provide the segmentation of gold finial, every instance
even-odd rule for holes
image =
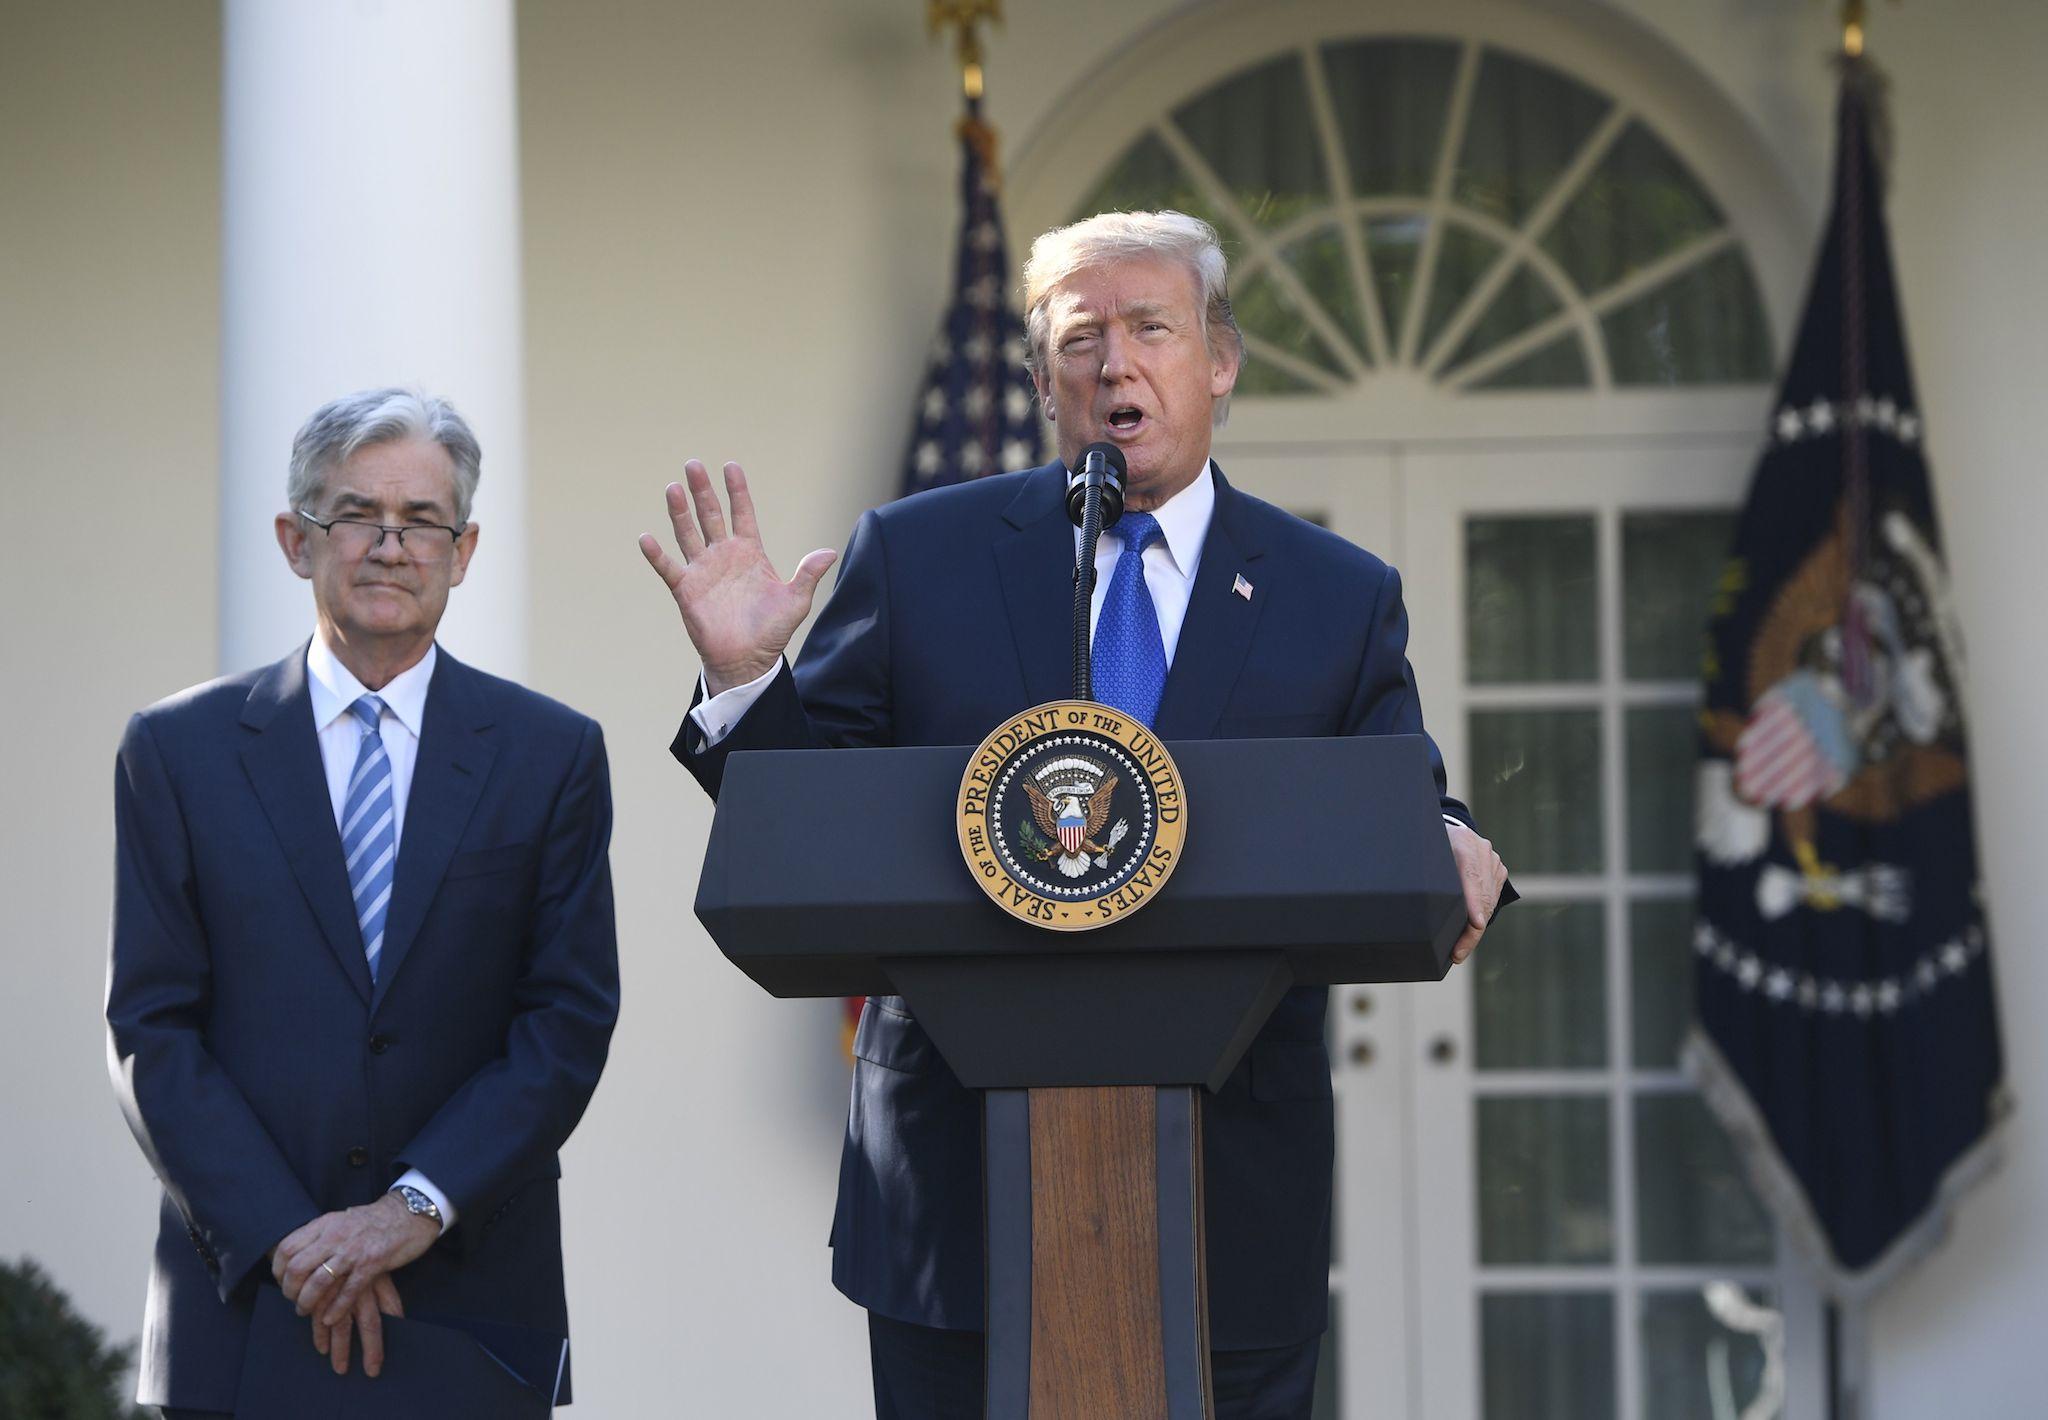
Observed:
[[[1842,52],[1849,58],[1859,58],[1863,54],[1865,34],[1865,0],[1844,0],[1842,12]]]
[[[980,100],[983,92],[982,52],[977,26],[985,21],[999,26],[1002,22],[1001,0],[927,0],[928,34],[936,40],[949,26],[957,31],[957,55],[962,70],[963,90],[969,100]]]

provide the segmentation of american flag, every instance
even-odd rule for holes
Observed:
[[[998,472],[1033,467],[1042,462],[1043,432],[1031,381],[1023,365],[1026,332],[1009,296],[1014,283],[999,213],[994,130],[982,119],[980,99],[970,97],[957,129],[962,151],[962,216],[956,243],[955,276],[946,312],[930,348],[904,463],[902,490],[905,495]],[[842,1040],[851,1059],[852,1041],[865,997],[848,997],[842,1022]]]
[[[1024,324],[1011,305],[1012,274],[999,215],[994,132],[980,117],[980,99],[969,98],[958,128],[962,151],[962,218],[956,243],[955,278],[946,313],[931,345],[905,457],[902,488],[908,494],[997,472],[1034,466],[1042,461],[1042,429],[1031,381],[1024,368]]]

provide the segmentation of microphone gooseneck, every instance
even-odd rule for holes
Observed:
[[[1102,529],[1115,523],[1123,511],[1126,462],[1122,452],[1109,442],[1097,442],[1084,450],[1080,467],[1068,487],[1066,505],[1069,518],[1081,529],[1074,576],[1075,593],[1073,613],[1072,678],[1074,699],[1093,700],[1090,625],[1096,551]]]

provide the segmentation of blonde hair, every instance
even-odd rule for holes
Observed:
[[[1208,222],[1181,212],[1171,211],[1106,212],[1045,232],[1034,241],[1023,269],[1027,340],[1025,364],[1035,377],[1042,369],[1048,354],[1050,296],[1055,287],[1075,273],[1106,262],[1151,257],[1183,262],[1195,277],[1204,314],[1204,344],[1212,354],[1220,347],[1234,353],[1241,366],[1245,350],[1227,292],[1227,262],[1216,231]],[[1213,421],[1220,426],[1227,419],[1229,395],[1217,399]]]

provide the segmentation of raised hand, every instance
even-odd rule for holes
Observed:
[[[836,559],[836,552],[823,548],[805,555],[787,582],[779,578],[764,551],[743,469],[736,462],[723,465],[724,480],[731,513],[729,525],[704,464],[692,459],[683,466],[687,485],[670,483],[665,499],[680,560],[668,553],[652,533],[638,539],[644,556],[669,589],[703,665],[707,692],[712,695],[756,679],[773,668],[811,608],[818,582]]]

